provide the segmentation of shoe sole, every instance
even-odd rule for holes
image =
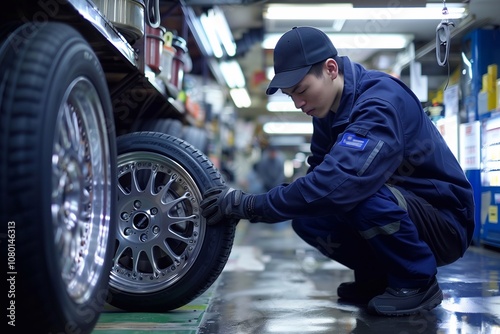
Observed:
[[[443,295],[442,290],[439,289],[430,299],[421,304],[417,307],[412,309],[401,310],[391,311],[385,311],[374,308],[371,311],[379,315],[388,316],[407,316],[416,314],[422,311],[429,311],[440,305],[443,299]]]

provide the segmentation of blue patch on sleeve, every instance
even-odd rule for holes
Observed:
[[[363,150],[369,141],[369,139],[364,138],[356,136],[355,134],[349,133],[344,133],[344,134],[339,144],[341,146],[347,147],[360,150]]]

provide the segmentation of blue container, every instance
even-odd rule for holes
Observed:
[[[476,29],[464,36],[461,43],[462,57],[462,76],[460,81],[462,96],[462,102],[465,109],[468,119],[461,120],[462,123],[475,121],[480,119],[478,111],[478,94],[482,88],[482,78],[483,74],[487,73],[487,67],[491,64],[496,64],[500,66],[500,30],[486,29]]]

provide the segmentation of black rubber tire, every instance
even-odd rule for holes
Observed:
[[[11,279],[8,292],[12,292],[3,310],[13,306],[3,321],[13,321],[6,332],[69,333],[90,333],[97,322],[106,297],[111,264],[115,229],[108,218],[115,215],[116,194],[116,140],[111,102],[103,71],[98,59],[84,38],[74,29],[66,24],[44,22],[40,24],[27,23],[17,28],[2,45],[0,53],[0,223],[2,235],[8,235],[8,244],[2,240],[2,254],[8,254],[8,259],[2,260],[3,265],[12,265],[7,274]],[[62,178],[66,161],[71,164],[73,178]],[[61,212],[74,213],[75,221],[66,220]],[[74,283],[83,276],[80,289],[75,289]],[[76,200],[69,203],[66,195]],[[74,256],[66,257],[66,251]],[[108,143],[102,147],[97,143]],[[72,156],[78,151],[81,155]]]
[[[203,152],[207,152],[208,148],[208,134],[206,130],[204,129],[193,126],[187,126],[184,128],[184,132],[182,138]]]
[[[183,130],[183,125],[181,121],[176,119],[157,119],[153,120],[145,120],[140,127],[140,131],[152,131],[170,135],[175,137],[182,138]]]
[[[211,187],[225,184],[221,174],[203,153],[179,138],[154,132],[137,132],[118,137],[117,141],[118,155],[118,182],[120,189],[118,193],[117,241],[116,246],[121,251],[116,251],[111,276],[108,302],[113,306],[129,311],[165,312],[185,305],[207,290],[219,276],[229,257],[234,238],[236,222],[229,221],[213,226],[207,226],[205,218],[199,213],[199,202],[204,191]],[[153,248],[164,247],[167,243],[160,233],[174,230],[175,223],[169,222],[170,216],[159,207],[151,208],[148,203],[158,206],[159,201],[153,198],[149,188],[134,188],[132,175],[134,170],[138,172],[141,167],[145,170],[152,168],[160,174],[161,170],[165,171],[167,182],[173,176],[175,185],[160,183],[161,187],[166,189],[178,186],[182,195],[187,194],[188,209],[185,214],[192,217],[191,225],[197,227],[195,239],[192,232],[188,232],[186,236],[194,250],[185,257],[183,252],[179,257],[181,262],[160,270],[157,275],[145,273],[134,269],[135,262],[126,267],[121,263],[118,254],[123,254],[125,249],[135,252],[133,258],[140,258],[139,248],[146,254],[153,254]],[[134,233],[143,233],[150,238],[144,243]],[[142,227],[138,230],[133,222],[142,221]],[[163,258],[153,261],[159,265],[150,266],[158,268]],[[153,227],[160,231],[155,240]],[[123,184],[121,180],[126,175],[128,182]],[[159,210],[160,214],[153,216],[151,212]],[[175,196],[171,200],[172,204],[179,197]],[[164,199],[165,206],[169,206],[169,201]],[[140,209],[133,206],[140,202]],[[187,262],[192,260],[188,266],[183,261]]]

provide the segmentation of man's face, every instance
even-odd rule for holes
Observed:
[[[297,85],[290,88],[282,89],[282,92],[287,95],[293,100],[295,107],[301,110],[308,115],[320,118],[326,117],[331,110],[337,95],[338,90],[335,86],[331,74],[325,65],[322,73],[319,77],[313,74],[307,74]]]

